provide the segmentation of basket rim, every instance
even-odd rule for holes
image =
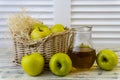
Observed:
[[[70,28],[66,28],[65,31],[54,34],[52,32],[49,36],[45,36],[47,37],[34,41],[32,40],[25,42],[23,42],[19,40],[18,41],[16,37],[18,35],[14,35],[13,40],[16,40],[16,41],[25,45],[33,45],[39,43],[43,43],[47,40],[48,40],[54,37],[66,34],[72,31],[74,29]]]

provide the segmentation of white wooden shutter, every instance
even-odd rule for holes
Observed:
[[[54,1],[52,0],[0,0],[0,45],[4,45],[6,42],[7,44],[12,41],[8,41],[10,40],[10,35],[8,34],[8,30],[7,19],[10,14],[17,13],[22,11],[22,7],[23,8],[27,11],[28,14],[34,18],[36,18],[42,20],[45,24],[50,25],[52,25],[54,23],[54,19],[52,18],[54,18],[53,14],[54,8],[53,10],[54,5],[53,7]]]
[[[120,0],[72,0],[71,5],[71,26],[77,26],[79,27],[83,25],[92,25],[93,27],[93,35],[92,33],[93,42],[97,44],[97,43],[100,44],[102,43],[107,44],[107,43],[110,44],[116,44],[120,45]]]
[[[93,32],[92,36],[94,44],[95,43],[99,43],[99,44],[103,43],[120,44],[120,0],[0,0],[0,45],[4,45],[4,43],[8,43],[11,42],[10,39],[8,32],[8,28],[7,23],[6,21],[9,14],[14,13],[20,12],[23,7],[25,8],[28,14],[35,18],[37,18],[41,20],[48,25],[51,25],[55,23],[61,23],[68,26],[71,25],[72,27],[77,26],[88,25],[92,25],[93,27]]]

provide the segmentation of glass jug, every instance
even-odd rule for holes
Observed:
[[[78,69],[87,69],[91,68],[91,67],[93,64],[96,58],[96,52],[94,48],[93,47],[92,38],[91,40],[91,35],[92,27],[86,26],[82,26],[84,27],[75,28],[74,27],[72,32],[73,36],[74,40],[73,38],[73,44],[69,49],[68,54],[70,57],[71,58],[73,67],[74,67]]]

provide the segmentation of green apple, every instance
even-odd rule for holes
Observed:
[[[118,63],[118,57],[114,51],[107,49],[103,49],[105,50],[102,50],[98,52],[96,61],[99,67],[104,70],[112,70]]]
[[[32,28],[32,30],[36,29],[37,27],[39,30],[40,25],[41,26],[43,25],[39,23],[35,23]]]
[[[70,58],[67,54],[63,53],[58,53],[54,54],[51,58],[49,63],[49,67],[52,73],[59,76],[65,76],[66,75],[71,71],[72,67],[72,62]]]
[[[47,26],[42,24],[37,23],[33,25],[35,26],[32,27],[32,32],[31,30],[30,36],[32,40],[36,40],[41,39],[49,35],[50,35],[51,31],[50,30]]]
[[[63,25],[61,24],[56,24],[51,27],[51,32],[54,33],[63,32],[65,30]]]
[[[35,23],[32,28],[32,30],[37,28],[40,29],[42,28],[40,27],[43,27],[49,29],[48,26],[40,23]]]
[[[34,29],[31,33],[30,36],[32,40],[38,40],[39,39],[44,38],[45,33],[44,32],[40,32],[38,29]]]
[[[21,67],[24,69],[22,70],[28,74],[28,75],[35,76],[39,75],[43,70],[44,66],[44,59],[42,55],[39,55],[41,54],[37,52],[33,52],[33,53],[26,55],[22,58],[21,63]]]

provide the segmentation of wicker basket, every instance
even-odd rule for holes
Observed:
[[[54,34],[47,37],[41,40],[33,42],[24,43],[19,40],[16,39],[16,35],[15,34],[13,39],[14,41],[14,50],[15,48],[14,61],[12,61],[18,65],[20,65],[21,59],[24,55],[29,54],[33,52],[38,52],[42,54],[45,60],[45,67],[48,67],[48,64],[50,59],[52,55],[58,52],[62,52],[67,53],[68,49],[70,46],[70,44],[69,44],[73,38],[72,39],[71,32],[72,29],[69,29],[65,30],[65,31],[58,34]]]

